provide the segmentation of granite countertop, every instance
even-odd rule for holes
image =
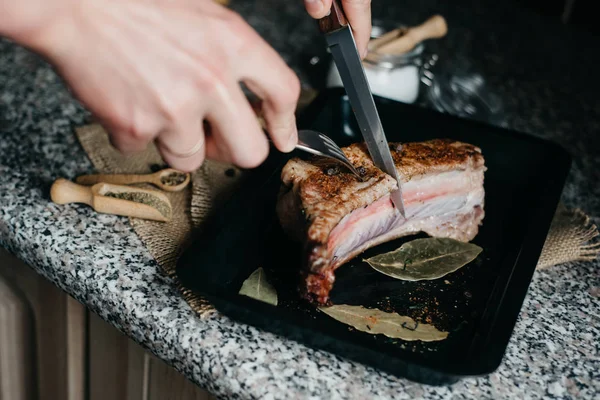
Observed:
[[[202,320],[196,318],[146,250],[125,218],[94,213],[88,206],[58,206],[49,201],[49,187],[55,178],[94,172],[74,134],[74,128],[84,123],[87,115],[64,88],[53,70],[37,56],[4,40],[0,43],[0,244],[99,315],[203,387],[223,398],[471,398],[600,397],[600,262],[574,263],[536,272],[501,368],[489,376],[466,379],[450,387],[429,387],[396,378],[327,353],[314,350],[217,315]],[[493,92],[503,101],[504,123],[509,127],[554,140],[576,156],[562,197],[566,206],[582,208],[596,224],[600,222],[600,101],[597,94],[599,86],[593,74],[599,64],[598,40],[526,12],[516,12],[511,2],[485,4],[477,0],[442,1],[375,0],[373,17],[415,25],[437,11],[447,17],[450,34],[431,47],[440,54],[440,62],[459,62],[482,74]],[[233,0],[232,5],[279,51],[307,84],[318,85],[318,75],[307,61],[322,50],[322,41],[299,1],[253,0]]]

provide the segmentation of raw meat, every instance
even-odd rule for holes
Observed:
[[[307,161],[298,158],[291,159],[284,167],[281,176],[283,183],[277,206],[278,218],[285,232],[304,245],[303,277],[300,289],[302,296],[311,302],[321,305],[330,304],[329,295],[335,280],[334,271],[344,263],[371,247],[399,237],[422,232],[435,237],[447,237],[468,242],[475,237],[484,215],[484,159],[479,148],[470,144],[442,139],[416,143],[389,143],[390,149],[402,182],[406,219],[402,217],[388,196],[397,185],[394,179],[374,166],[364,143],[351,145],[343,149],[348,158],[364,177],[362,182],[344,168],[317,156]]]

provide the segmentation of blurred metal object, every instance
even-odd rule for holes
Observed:
[[[502,126],[506,124],[502,102],[499,96],[493,93],[484,76],[475,70],[468,59],[461,58],[439,61],[436,56],[423,66],[423,71],[421,81],[425,87],[422,99],[423,105],[433,108],[438,111],[461,117],[477,120],[494,125]]]
[[[502,125],[504,121],[503,116],[503,109],[501,101],[498,96],[492,93],[486,85],[485,80],[482,75],[475,73],[463,73],[454,75],[450,74],[436,74],[430,72],[426,83],[429,87],[426,98],[429,104],[439,111],[458,116],[470,118],[497,125]]]

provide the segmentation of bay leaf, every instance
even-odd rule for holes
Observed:
[[[276,306],[278,302],[277,293],[273,286],[267,281],[266,275],[261,267],[260,267],[252,273],[243,283],[241,288],[239,294],[247,296]]]
[[[448,238],[423,238],[404,243],[401,247],[394,251],[378,255],[365,260],[370,266],[379,272],[394,278],[408,281],[431,280],[440,278],[455,271],[474,260],[481,252],[483,248],[471,243],[467,243]]]
[[[336,305],[328,307],[319,307],[320,310],[336,320],[352,327],[360,331],[372,334],[382,334],[388,337],[401,339],[407,341],[413,341],[418,340],[426,342],[437,341],[442,340],[447,338],[448,332],[439,331],[435,326],[427,324],[422,324],[407,316],[402,316],[396,313],[390,313],[377,309],[369,309],[362,306],[342,305]]]

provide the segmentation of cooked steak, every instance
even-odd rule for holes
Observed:
[[[393,178],[374,166],[365,144],[353,144],[342,149],[350,161],[363,175],[362,182],[342,166],[336,166],[323,158],[315,157],[307,161],[297,158],[291,159],[284,167],[281,176],[283,183],[277,206],[278,218],[285,232],[304,245],[303,278],[300,289],[303,297],[317,304],[329,304],[329,293],[335,283],[334,271],[341,265],[369,248],[399,237],[422,232],[435,237],[447,237],[468,242],[475,237],[484,215],[484,159],[479,148],[469,144],[441,139],[417,143],[389,143],[390,149],[402,183],[406,219],[402,217],[391,201],[389,195],[398,185]]]

